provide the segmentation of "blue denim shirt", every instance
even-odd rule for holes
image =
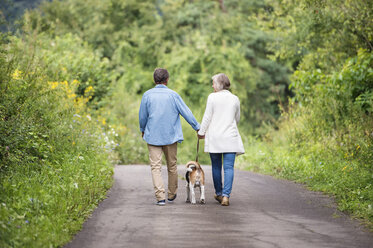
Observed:
[[[200,129],[200,125],[195,118],[190,110],[179,95],[175,91],[171,90],[166,86],[162,84],[158,84],[154,88],[147,91],[143,95],[140,107],[139,114],[140,131],[145,133],[143,139],[149,144],[159,146],[172,144],[176,142],[182,143],[183,139],[183,134],[180,119],[181,114],[187,122],[191,125],[193,129],[198,130]]]

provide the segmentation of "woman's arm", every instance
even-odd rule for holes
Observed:
[[[240,102],[238,98],[237,99],[237,104],[235,116],[236,124],[237,122],[237,125],[240,120]]]
[[[204,136],[208,128],[212,118],[213,112],[213,106],[211,94],[210,94],[207,100],[206,108],[205,111],[201,125],[201,127],[197,135]]]

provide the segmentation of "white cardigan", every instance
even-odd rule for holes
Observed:
[[[238,130],[237,125],[240,119],[240,103],[238,97],[234,95],[228,90],[223,90],[213,93],[208,96],[206,108],[198,135],[205,135],[205,152],[212,153],[226,153],[231,152],[239,155],[245,152],[242,140]]]

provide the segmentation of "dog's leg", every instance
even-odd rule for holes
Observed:
[[[203,204],[205,204],[205,189],[204,185],[201,185],[200,188],[201,195],[200,199],[200,203]]]
[[[190,192],[189,183],[186,183],[187,198],[186,201],[188,203],[190,203]]]
[[[185,177],[186,181],[186,185],[187,197],[186,202],[189,203],[190,201],[190,188],[189,190],[190,179],[189,177],[190,173],[191,172],[187,171]]]
[[[195,193],[194,188],[194,184],[193,186],[192,182],[190,182],[189,186],[191,194],[191,202],[192,204],[196,204]]]

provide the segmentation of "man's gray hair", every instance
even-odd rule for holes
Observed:
[[[224,89],[228,90],[230,87],[230,81],[228,77],[223,73],[220,73],[213,76],[212,77],[213,82],[215,82],[216,90],[219,91]]]

